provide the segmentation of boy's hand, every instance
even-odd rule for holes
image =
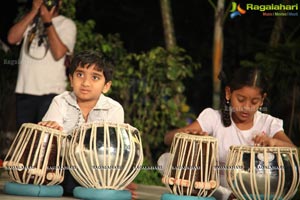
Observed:
[[[56,129],[60,131],[63,131],[63,127],[60,126],[57,122],[53,121],[41,121],[43,122],[39,122],[38,125],[39,125],[51,128]]]
[[[136,200],[138,196],[137,195],[137,191],[136,193],[137,187],[138,186],[134,183],[132,182],[125,188],[130,191],[132,196],[132,200]]]

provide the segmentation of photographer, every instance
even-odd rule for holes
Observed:
[[[72,54],[75,45],[77,29],[75,23],[70,19],[59,14],[59,10],[63,0],[33,0],[31,10],[21,18],[21,20],[11,27],[8,33],[8,42],[11,44],[22,44],[19,60],[19,67],[17,83],[15,92],[16,92],[17,115],[16,116],[18,129],[24,123],[38,123],[45,114],[54,96],[66,91],[67,81],[66,71],[64,63],[67,54]]]

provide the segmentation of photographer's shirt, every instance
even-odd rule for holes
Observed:
[[[49,48],[47,36],[41,37],[43,27],[38,26],[38,34],[32,35],[30,33],[35,25],[30,25],[24,33],[24,38],[19,60],[19,70],[16,88],[15,92],[20,94],[39,95],[52,94],[50,93],[59,94],[66,91],[67,82],[66,71],[64,63],[65,57],[64,57],[59,60],[55,60]],[[76,25],[72,20],[61,15],[53,18],[52,21],[54,27],[60,39],[68,49],[69,52],[73,52],[74,47],[76,40]],[[34,36],[32,42],[29,42],[30,36]],[[32,44],[29,47],[28,44]]]

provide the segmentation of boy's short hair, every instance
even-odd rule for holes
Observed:
[[[85,50],[75,54],[75,55],[72,60],[70,65],[69,72],[70,75],[73,75],[75,71],[78,67],[85,67],[87,64],[87,68],[88,68],[93,65],[95,65],[95,69],[98,71],[103,72],[105,79],[106,83],[112,80],[113,70],[113,62],[107,57],[103,55],[100,51],[89,50]]]

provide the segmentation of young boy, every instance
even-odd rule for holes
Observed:
[[[60,130],[69,133],[75,128],[79,127],[83,123],[103,120],[118,123],[124,123],[124,111],[122,106],[116,101],[104,95],[104,94],[108,92],[112,83],[112,63],[104,58],[101,53],[93,51],[84,51],[76,54],[71,63],[69,74],[70,81],[73,91],[71,92],[67,91],[55,97],[43,119],[43,121],[38,124],[48,127]],[[65,174],[65,179],[62,184],[66,196],[72,195],[73,188],[79,185],[67,170]],[[127,188],[131,190],[133,199],[136,195],[134,191],[137,187],[133,184],[130,184]]]
[[[112,75],[113,71],[112,67],[112,63],[105,59],[100,53],[92,51],[83,51],[75,56],[71,63],[69,75],[71,85],[73,92],[67,91],[55,97],[43,119],[39,124],[45,126],[63,131],[68,133],[85,122],[102,121],[100,120],[110,121],[118,123],[124,123],[124,111],[122,106],[116,101],[103,95],[108,92],[112,83]]]

